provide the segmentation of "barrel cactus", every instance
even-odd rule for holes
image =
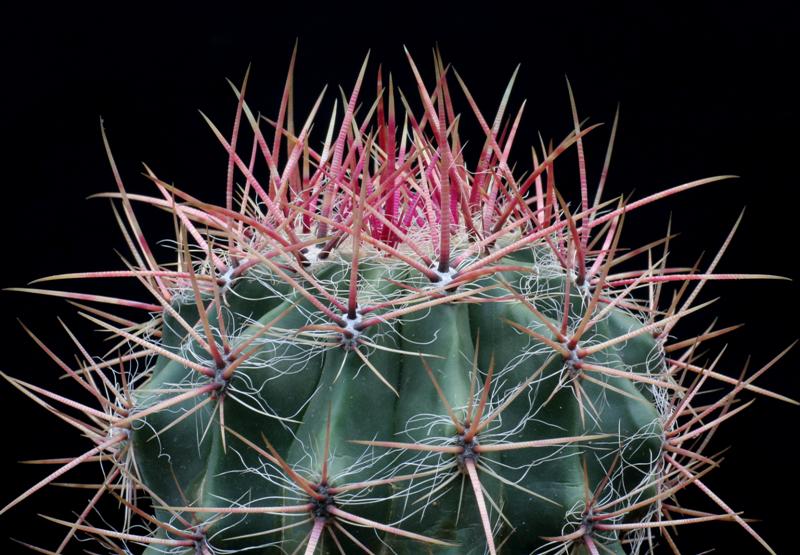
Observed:
[[[712,520],[733,520],[768,551],[772,551],[751,525],[706,486],[702,478],[719,463],[707,448],[714,429],[750,404],[734,404],[745,391],[794,402],[753,384],[781,355],[754,373],[731,378],[699,355],[705,342],[732,330],[710,328],[698,337],[679,341],[670,332],[681,318],[705,307],[696,298],[708,280],[774,276],[714,273],[733,232],[706,269],[667,266],[670,232],[661,241],[626,249],[619,244],[625,215],[656,200],[727,177],[699,179],[635,201],[604,200],[603,193],[617,123],[615,118],[602,172],[595,186],[587,175],[582,138],[598,126],[583,127],[570,91],[574,131],[556,145],[534,147],[530,170],[517,172],[508,158],[523,112],[506,113],[513,75],[492,122],[483,117],[464,82],[435,54],[435,81],[426,85],[412,59],[408,58],[423,110],[416,115],[379,69],[375,99],[362,101],[366,60],[349,97],[334,105],[321,142],[310,137],[325,91],[298,131],[291,113],[293,60],[276,121],[255,116],[244,99],[247,80],[233,90],[239,100],[230,138],[208,123],[229,157],[224,206],[205,203],[145,170],[157,193],[151,196],[126,192],[103,133],[118,191],[109,194],[130,252],[125,270],[55,275],[45,280],[128,277],[138,280],[151,298],[134,300],[35,287],[19,291],[67,297],[92,324],[116,339],[111,355],[93,358],[70,331],[81,357],[74,366],[29,332],[60,369],[87,392],[87,400],[72,400],[17,378],[3,375],[16,388],[78,429],[94,445],[7,504],[3,513],[81,463],[101,465],[102,477],[87,505],[71,521],[46,517],[68,528],[55,553],[64,552],[76,536],[92,536],[107,552],[156,554],[287,553],[642,553],[661,542],[676,551],[673,526]],[[133,210],[135,202],[167,210],[175,221],[174,260],[159,263]],[[459,88],[484,134],[475,160],[467,160],[452,92]],[[568,204],[556,187],[555,162],[569,148],[578,152],[579,202]],[[673,500],[687,487],[706,493],[717,512],[689,511]],[[117,498],[121,511],[98,522],[94,511],[103,496]],[[144,312],[140,321],[107,312],[103,303]],[[727,386],[713,401],[695,402],[699,391]],[[645,259],[642,270],[623,271],[623,262]]]

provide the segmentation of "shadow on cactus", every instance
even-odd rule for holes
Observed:
[[[589,185],[582,139],[598,126],[582,127],[570,89],[574,131],[556,145],[533,147],[531,168],[520,174],[508,159],[523,111],[507,112],[513,75],[492,121],[485,118],[459,75],[434,55],[435,81],[425,84],[412,58],[408,58],[423,110],[417,114],[378,68],[376,97],[364,100],[365,60],[349,98],[334,102],[322,138],[312,139],[311,129],[325,98],[323,90],[298,132],[292,114],[294,55],[276,121],[255,116],[243,99],[248,77],[244,77],[230,139],[208,122],[229,157],[224,207],[208,204],[166,183],[145,168],[155,192],[150,196],[126,192],[103,133],[118,191],[108,194],[130,252],[124,270],[56,275],[42,280],[134,278],[150,296],[144,301],[37,288],[16,290],[63,297],[115,341],[115,354],[93,358],[69,329],[80,358],[75,366],[27,332],[64,373],[87,392],[77,401],[4,374],[13,386],[88,437],[90,449],[69,460],[48,460],[59,468],[3,507],[4,513],[82,463],[102,467],[101,480],[76,518],[50,520],[65,527],[64,541],[41,552],[61,553],[84,535],[112,553],[222,554],[227,553],[642,553],[664,543],[678,554],[673,532],[680,525],[719,520],[732,521],[770,552],[767,541],[703,482],[721,458],[708,449],[716,428],[749,406],[737,402],[746,392],[798,403],[753,384],[785,351],[757,371],[732,378],[718,370],[720,356],[706,360],[705,343],[735,328],[711,328],[691,339],[676,340],[670,331],[683,318],[709,305],[696,302],[707,281],[774,276],[714,273],[737,225],[707,268],[673,268],[666,261],[672,235],[634,249],[619,246],[625,215],[674,194],[726,178],[699,179],[635,201],[602,198],[617,125],[615,117],[599,181]],[[138,202],[167,211],[175,221],[175,259],[158,262],[132,206]],[[553,164],[569,148],[577,151],[581,196],[569,205],[557,190]],[[462,100],[483,131],[477,158],[468,161],[454,106]],[[694,511],[675,499],[687,488],[704,493],[709,506]],[[114,498],[121,510],[99,518],[96,509],[102,498]],[[623,270],[636,259],[644,260],[639,271]]]

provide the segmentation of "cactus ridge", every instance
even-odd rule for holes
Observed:
[[[707,362],[704,343],[736,329],[710,327],[698,337],[677,341],[671,330],[683,318],[707,306],[696,298],[707,281],[776,277],[714,272],[740,221],[706,269],[667,266],[671,235],[640,247],[622,248],[620,241],[625,215],[658,200],[731,176],[712,177],[679,185],[636,201],[602,200],[617,124],[615,116],[603,169],[591,195],[582,138],[598,126],[583,127],[570,89],[574,130],[556,146],[534,148],[530,171],[519,174],[508,160],[523,110],[507,112],[515,70],[493,121],[486,120],[459,76],[435,52],[435,84],[426,86],[410,54],[408,58],[424,111],[416,116],[378,69],[375,100],[364,100],[365,59],[349,98],[335,102],[322,142],[309,139],[325,91],[300,127],[295,126],[292,109],[294,54],[272,138],[244,100],[248,77],[234,90],[238,103],[230,138],[207,122],[229,157],[224,206],[206,203],[146,172],[158,194],[132,194],[125,189],[102,131],[118,190],[108,195],[130,251],[127,270],[62,274],[40,280],[134,278],[148,291],[148,302],[35,287],[17,290],[68,298],[85,318],[116,340],[112,355],[93,358],[65,325],[81,356],[78,367],[69,364],[25,328],[62,371],[86,391],[89,401],[75,401],[3,373],[10,384],[91,439],[92,446],[7,504],[1,514],[80,464],[100,464],[103,478],[77,519],[46,518],[69,528],[56,553],[64,552],[77,536],[92,536],[107,552],[188,555],[236,553],[561,553],[586,554],[651,552],[659,542],[677,551],[674,526],[715,520],[734,521],[769,553],[772,549],[753,527],[702,482],[721,460],[708,446],[717,427],[749,406],[737,402],[745,391],[796,404],[794,400],[752,384],[789,349],[753,373],[731,378],[720,369],[721,352]],[[174,262],[158,263],[132,207],[137,202],[171,212],[176,226]],[[568,205],[555,186],[555,162],[568,148],[577,150],[581,200]],[[458,88],[486,136],[476,159],[468,160],[453,102]],[[709,499],[711,510],[688,510],[676,499],[686,488],[699,488]],[[104,496],[116,500],[122,510],[99,523],[94,513]],[[644,258],[644,270],[627,270],[631,261]],[[241,146],[248,127],[253,143]]]

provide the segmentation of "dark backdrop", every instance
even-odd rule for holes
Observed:
[[[350,89],[366,50],[372,49],[370,75],[380,60],[411,98],[417,98],[401,45],[406,44],[431,80],[430,52],[436,41],[490,116],[516,63],[523,64],[511,104],[529,99],[516,153],[524,167],[537,132],[559,140],[572,128],[564,75],[573,83],[581,115],[610,123],[617,102],[621,103],[620,129],[608,186],[609,195],[634,192],[637,197],[696,178],[725,173],[741,177],[681,195],[628,217],[623,243],[632,247],[663,234],[669,214],[680,236],[674,242],[674,263],[689,264],[704,250],[709,261],[743,207],[747,208],[740,231],[718,271],[771,273],[795,278],[795,282],[711,283],[703,298],[723,297],[715,306],[676,330],[688,334],[718,317],[720,326],[747,323],[729,341],[724,367],[735,374],[750,353],[756,366],[762,364],[797,337],[798,298],[796,177],[797,125],[795,10],[765,1],[746,9],[713,3],[642,8],[639,4],[517,8],[494,2],[375,3],[370,7],[320,7],[308,5],[289,10],[263,4],[259,10],[232,4],[169,10],[137,4],[127,9],[53,9],[32,5],[4,15],[0,55],[3,77],[0,128],[5,145],[1,150],[0,287],[20,286],[37,277],[59,272],[120,268],[114,249],[126,249],[105,200],[84,200],[88,195],[115,189],[100,139],[99,116],[104,118],[117,161],[130,191],[150,191],[139,162],[147,161],[161,177],[203,199],[221,203],[227,157],[197,113],[200,108],[228,133],[236,103],[224,78],[239,81],[252,62],[249,104],[269,116],[275,114],[293,42],[299,37],[296,108],[301,118],[324,83]],[[797,462],[789,453],[797,438],[798,408],[764,398],[719,431],[716,447],[732,446],[722,467],[707,480],[735,509],[762,521],[755,525],[780,553],[796,553]],[[104,346],[63,301],[0,292],[0,371],[56,388],[57,371],[14,321],[20,317],[67,359],[73,354],[57,321],[58,315],[97,351]],[[45,468],[14,464],[13,460],[79,454],[87,442],[75,443],[73,432],[4,383],[0,383],[0,419],[3,439],[0,505],[43,477]],[[58,539],[35,513],[67,517],[85,496],[50,488],[0,518],[0,554],[20,552],[8,535],[53,548]],[[713,524],[680,533],[687,554],[718,546],[721,553],[757,553],[757,545],[733,524]],[[799,397],[796,351],[763,379],[763,385]],[[598,178],[608,126],[587,139],[590,178]],[[141,217],[151,238],[170,233],[171,220],[145,208]],[[575,198],[578,173],[566,162],[559,176],[564,191]],[[104,291],[143,296],[134,286],[104,283]],[[460,104],[466,121],[472,121],[467,106]]]

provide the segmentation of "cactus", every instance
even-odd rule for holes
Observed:
[[[224,207],[206,203],[146,172],[157,193],[151,196],[127,193],[102,131],[117,186],[115,212],[131,254],[125,270],[55,275],[46,280],[128,277],[137,279],[152,298],[142,301],[37,288],[17,290],[66,297],[79,306],[80,314],[116,340],[115,353],[101,361],[90,356],[69,329],[82,361],[72,366],[26,329],[60,369],[86,391],[88,400],[74,401],[17,378],[2,375],[16,388],[81,431],[94,445],[8,503],[2,513],[80,464],[100,464],[104,471],[89,503],[70,521],[45,517],[68,528],[58,554],[78,535],[92,535],[107,551],[207,555],[221,553],[641,553],[661,541],[676,550],[673,526],[715,520],[734,521],[768,551],[773,551],[749,523],[704,484],[703,477],[719,463],[707,445],[716,428],[750,404],[733,405],[745,391],[797,403],[753,383],[787,351],[744,378],[731,378],[700,357],[698,347],[734,328],[713,329],[683,341],[670,333],[680,319],[707,306],[696,298],[708,280],[776,277],[750,274],[714,273],[739,221],[706,270],[670,268],[666,259],[670,237],[628,250],[619,246],[625,215],[657,200],[729,177],[702,178],[632,202],[602,199],[617,123],[615,118],[599,183],[590,188],[582,139],[598,126],[582,127],[570,89],[574,130],[556,146],[534,148],[532,168],[521,175],[508,159],[522,112],[506,113],[513,75],[493,121],[486,120],[461,79],[436,54],[434,86],[425,84],[410,54],[408,59],[424,111],[415,116],[402,96],[402,120],[392,77],[385,85],[379,69],[375,100],[362,101],[366,59],[340,117],[336,101],[322,143],[309,139],[325,91],[297,133],[291,114],[293,59],[272,138],[244,100],[247,81],[234,90],[238,103],[230,140],[207,121],[229,158]],[[132,207],[140,202],[166,210],[175,218],[175,263],[158,263]],[[477,159],[467,161],[454,107],[454,89],[460,89],[484,134]],[[555,187],[555,162],[568,148],[578,151],[580,202],[570,206]],[[690,511],[672,501],[687,488],[702,490],[716,511]],[[98,524],[93,512],[103,496],[115,498],[122,510]],[[144,312],[141,322],[107,312],[103,303]],[[696,403],[697,394],[723,385],[728,388],[711,402]],[[646,257],[643,270],[621,271],[621,263]],[[246,150],[239,145],[246,126],[253,142]],[[676,285],[670,303],[659,302]]]

